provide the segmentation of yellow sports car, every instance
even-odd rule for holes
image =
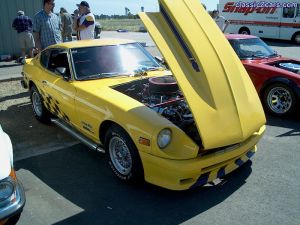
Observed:
[[[205,184],[234,170],[248,160],[256,152],[256,145],[265,130],[265,116],[255,89],[243,66],[222,33],[202,7],[197,0],[160,0],[160,12],[139,14],[171,69],[166,69],[139,44],[133,41],[107,39],[71,42],[50,46],[24,65],[23,71],[24,79],[22,85],[30,89],[33,112],[37,119],[43,122],[53,122],[72,134],[93,149],[106,153],[110,165],[116,176],[123,180],[130,181],[145,180],[150,183],[173,190],[183,190]]]

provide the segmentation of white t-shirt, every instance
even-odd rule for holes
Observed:
[[[94,39],[95,20],[95,19],[94,15],[91,12],[84,15],[82,15],[79,19],[79,25],[83,25],[87,28],[83,30],[82,30],[79,32],[80,36],[80,40],[83,40]]]
[[[220,16],[218,16],[215,18],[214,19],[216,23],[219,27],[221,30],[222,31],[223,31],[227,22],[228,21],[224,18],[226,17]]]

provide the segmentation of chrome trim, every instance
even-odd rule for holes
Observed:
[[[84,144],[91,149],[101,153],[105,153],[105,150],[98,144],[89,139],[73,129],[67,124],[64,122],[58,119],[53,119],[52,117],[51,122],[53,123],[64,130],[75,138],[82,142]]]
[[[23,186],[22,185],[18,180],[16,183],[16,189],[15,196],[16,194],[15,200],[16,201],[12,202],[5,207],[0,208],[0,220],[4,220],[22,211],[26,201],[26,199]]]

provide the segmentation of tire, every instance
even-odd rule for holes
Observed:
[[[19,213],[15,215],[8,219],[6,223],[3,224],[5,225],[13,225],[17,224],[18,220],[19,221],[21,214],[22,213]]]
[[[30,90],[30,98],[34,115],[37,120],[43,123],[49,124],[50,122],[51,113],[45,108],[43,101],[43,99],[35,85],[33,85]]]
[[[109,165],[112,170],[117,177],[122,180],[129,183],[134,183],[142,181],[144,178],[143,168],[141,160],[137,149],[134,143],[130,137],[125,130],[120,127],[116,125],[112,125],[108,130],[105,137],[105,147]]]
[[[248,28],[244,27],[239,30],[239,34],[250,35],[250,30]]]
[[[293,38],[293,42],[298,45],[300,45],[300,33],[296,33],[298,34],[295,34]]]
[[[292,114],[294,112],[296,105],[296,99],[295,95],[290,87],[284,84],[279,83],[275,83],[267,87],[264,92],[263,97],[263,104],[267,112],[272,115],[282,117]]]

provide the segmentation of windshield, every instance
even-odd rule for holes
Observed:
[[[249,39],[233,39],[229,40],[230,43],[233,48],[240,59],[245,59],[262,58],[266,58],[273,57],[277,56],[277,53],[270,48],[267,44],[260,39],[258,38],[253,38]]]
[[[157,69],[161,67],[156,61],[142,46],[137,43],[133,43],[129,44],[118,45],[104,46],[99,46],[82,48],[72,49],[72,56],[75,70],[76,78],[79,80],[92,79],[96,79],[100,78],[122,76],[127,75],[131,75],[137,72]]]

